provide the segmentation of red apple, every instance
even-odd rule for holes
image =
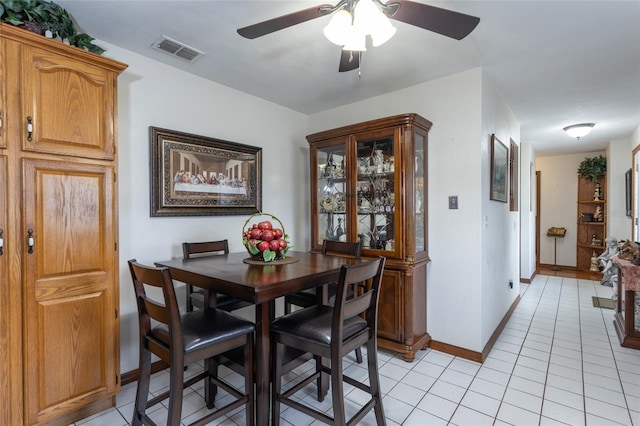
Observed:
[[[252,226],[253,229],[257,229],[258,227],[258,225],[254,223]]]
[[[269,229],[270,231],[273,227],[272,228],[272,223],[269,221],[263,221],[258,223],[258,228],[264,230]]]
[[[261,239],[264,241],[273,241],[275,236],[273,231],[269,229],[266,229],[262,231]]]
[[[274,237],[276,240],[282,238],[283,236],[283,230],[279,228],[274,228],[273,230],[275,237]]]
[[[285,249],[287,246],[287,241],[283,239],[278,239],[280,240],[275,240],[279,243],[280,249],[281,250]]]
[[[251,230],[250,237],[253,239],[257,239],[257,240],[261,239],[262,233],[263,231],[257,228]]]
[[[269,249],[270,247],[270,243],[266,241],[262,241],[258,244],[257,248],[262,252]]]
[[[277,240],[271,240],[269,244],[269,248],[271,251],[278,252],[281,250],[279,241]]]

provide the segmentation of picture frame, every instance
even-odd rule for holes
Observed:
[[[632,169],[628,169],[625,173],[625,206],[626,216],[630,218],[632,217]]]
[[[184,216],[250,215],[260,212],[262,207],[262,185],[261,178],[262,148],[242,144],[219,139],[151,126],[150,131],[151,177],[151,217]]]
[[[507,203],[508,177],[508,148],[492,133],[491,138],[490,183],[490,200],[492,200]]]

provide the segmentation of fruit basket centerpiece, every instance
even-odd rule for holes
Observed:
[[[249,217],[243,226],[242,237],[242,241],[251,258],[245,260],[249,263],[266,263],[277,262],[284,263],[287,252],[290,248],[289,237],[285,232],[282,222],[274,215],[267,213],[259,212]],[[277,222],[275,228],[272,220],[264,220],[258,221],[256,218],[261,216],[266,216]],[[253,219],[254,223],[250,224]]]

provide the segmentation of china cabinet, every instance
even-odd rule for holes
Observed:
[[[634,265],[632,262],[614,257],[613,260],[614,264],[618,270],[618,278],[616,284],[617,301],[615,306],[614,327],[619,338],[621,346],[637,349],[640,349],[640,266]]]
[[[114,404],[119,385],[119,309],[116,157],[116,79],[126,65],[11,26],[0,24],[0,222],[2,248],[0,275],[0,356],[5,360],[0,368],[0,424],[20,425],[69,423]]]
[[[325,131],[307,136],[310,147],[311,175],[311,235],[312,250],[320,252],[324,239],[355,242],[362,241],[362,257],[387,257],[379,303],[378,330],[378,346],[402,353],[405,361],[412,361],[417,351],[426,347],[431,339],[426,329],[426,269],[429,261],[427,231],[427,135],[432,123],[417,114],[403,114]]]
[[[605,250],[606,240],[606,226],[607,220],[606,213],[607,209],[606,196],[606,174],[593,181],[589,180],[578,176],[577,202],[577,236],[576,259],[576,269],[586,271],[599,272],[598,263],[592,264],[592,258],[598,256]]]

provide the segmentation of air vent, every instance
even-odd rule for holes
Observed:
[[[153,49],[159,50],[168,54],[179,58],[188,62],[194,63],[204,55],[205,53],[168,37],[163,35],[154,41],[152,45]]]

